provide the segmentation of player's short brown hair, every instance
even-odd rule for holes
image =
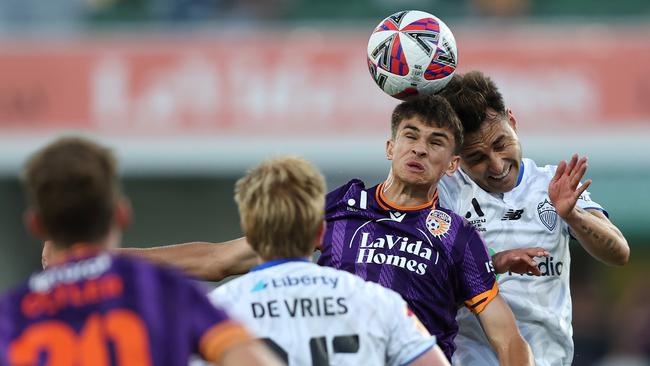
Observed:
[[[460,119],[466,134],[472,133],[478,130],[483,123],[490,121],[498,121],[508,117],[503,98],[496,85],[493,80],[479,71],[472,71],[462,75],[458,74],[454,75],[452,79],[439,94],[449,101],[451,105]]]
[[[112,222],[116,203],[121,195],[116,169],[117,163],[110,150],[87,139],[76,137],[66,137],[55,141],[38,151],[30,157],[23,170],[24,186],[28,205],[38,213],[47,236],[62,248],[80,242],[94,242],[104,238],[109,232]]]
[[[445,98],[435,95],[428,95],[424,96],[416,96],[397,105],[393,111],[391,119],[391,135],[394,140],[399,126],[402,121],[418,116],[427,125],[446,129],[453,134],[455,146],[453,154],[459,154],[463,144],[463,127],[458,117],[451,106]]]
[[[235,199],[239,208],[241,225],[250,245],[264,260],[294,257],[303,257],[312,253],[324,218],[325,192],[325,181],[320,172],[311,164],[304,159],[292,156],[285,156],[264,161],[250,171],[235,184]]]

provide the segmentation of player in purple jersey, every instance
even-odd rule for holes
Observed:
[[[437,336],[439,344],[449,358],[455,349],[453,341],[458,329],[455,318],[458,307],[463,303],[478,316],[488,337],[494,340],[493,345],[498,352],[500,339],[495,338],[508,336],[510,342],[515,340],[528,352],[515,327],[510,311],[499,296],[491,260],[479,235],[465,220],[449,210],[438,207],[436,184],[442,176],[454,172],[458,162],[457,152],[462,144],[462,131],[460,123],[448,104],[440,97],[428,97],[402,103],[394,110],[391,125],[391,138],[387,143],[386,154],[392,165],[388,180],[367,190],[361,181],[354,180],[328,194],[326,217],[329,225],[322,242],[320,263],[347,270],[367,279],[393,289],[400,293],[429,330]],[[508,357],[501,355],[501,360],[507,364]]]
[[[502,363],[522,365],[532,362],[530,349],[517,330],[511,310],[498,294],[492,263],[483,242],[474,230],[461,217],[437,206],[437,183],[441,177],[454,172],[459,160],[458,152],[462,143],[462,126],[447,101],[438,96],[428,96],[401,103],[394,111],[392,118],[392,137],[387,141],[386,152],[392,163],[387,181],[367,190],[362,182],[354,180],[330,193],[326,215],[327,229],[321,248],[323,254],[320,263],[349,271],[393,289],[400,293],[427,327],[440,340],[439,344],[449,358],[454,351],[453,339],[457,331],[455,316],[458,307],[463,303],[475,312]],[[258,263],[259,259],[243,237],[220,245],[199,242],[144,249],[127,249],[130,253],[142,255],[150,259],[179,266],[197,277],[210,280],[221,279],[227,275],[243,273]]]
[[[212,306],[206,296],[188,279],[176,271],[152,265],[139,259],[111,255],[104,250],[118,246],[122,228],[128,223],[130,215],[128,203],[120,194],[115,161],[108,150],[89,141],[77,138],[63,138],[46,147],[31,158],[25,168],[25,185],[29,206],[26,216],[27,225],[34,234],[51,239],[50,268],[31,276],[28,281],[0,299],[0,365],[187,365],[190,354],[198,353],[207,360],[225,365],[240,365],[279,364],[263,346],[251,338],[243,326],[229,318],[223,311]]]

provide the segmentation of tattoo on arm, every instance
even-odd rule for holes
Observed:
[[[599,241],[601,240],[601,236],[590,227],[586,225],[582,224],[582,228],[586,235],[591,237],[596,240]],[[612,253],[618,253],[618,251],[614,244],[614,239],[610,238],[605,242],[604,249]]]

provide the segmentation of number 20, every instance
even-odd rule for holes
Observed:
[[[117,364],[132,366],[141,365],[145,366],[153,364],[150,358],[147,329],[144,323],[138,315],[131,311],[122,309],[117,309],[109,312],[104,315],[96,313],[89,316],[79,334],[69,325],[59,320],[51,320],[35,324],[27,328],[14,342],[10,344],[8,352],[10,364],[36,364],[39,359],[39,353],[44,350],[47,354],[49,359],[48,365],[57,366],[87,365],[102,366],[108,366],[110,362],[110,357],[107,345],[108,340],[114,342]]]

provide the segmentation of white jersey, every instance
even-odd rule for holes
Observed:
[[[440,206],[448,208],[467,218],[480,233],[492,253],[517,248],[542,247],[550,253],[549,257],[539,259],[539,265],[542,275],[538,277],[526,274],[506,273],[498,276],[500,293],[511,307],[522,335],[530,345],[537,365],[570,365],[573,357],[572,324],[572,310],[569,283],[570,258],[569,245],[570,236],[568,226],[557,214],[548,196],[548,185],[555,173],[556,166],[537,167],[533,160],[523,159],[518,185],[512,191],[502,194],[492,194],[483,190],[462,171],[457,171],[453,177],[444,176],[439,185]],[[455,341],[458,347],[453,358],[454,365],[498,365],[498,361],[475,316],[462,308],[458,313],[459,333]],[[600,205],[590,200],[589,192],[584,192],[576,204],[582,208],[603,209]]]
[[[250,272],[215,289],[209,296],[213,303],[225,308],[233,318],[239,320],[288,360],[288,365],[403,365],[409,363],[436,345],[435,337],[421,334],[417,327],[418,319],[411,315],[404,300],[395,292],[360,278],[347,272],[320,266],[305,260],[292,259],[267,262]]]

